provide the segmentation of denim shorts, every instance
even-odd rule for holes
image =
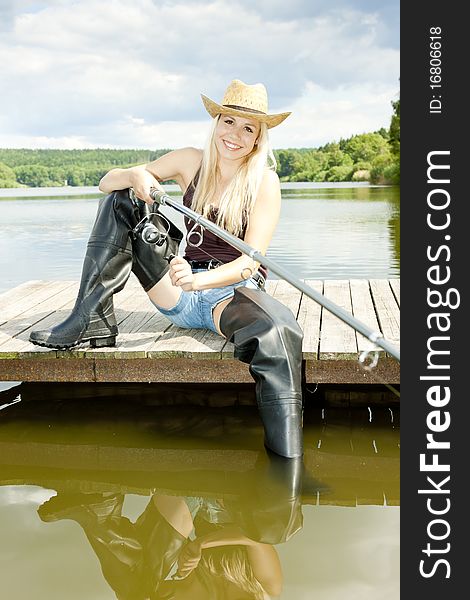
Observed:
[[[165,309],[152,302],[160,313],[164,315],[174,324],[183,328],[188,328],[209,329],[218,334],[213,318],[213,308],[222,301],[232,297],[236,287],[247,287],[253,289],[258,289],[258,285],[251,279],[222,287],[203,290],[186,292],[182,291],[181,295],[176,305],[169,309]],[[194,273],[204,271],[204,269],[193,270]]]

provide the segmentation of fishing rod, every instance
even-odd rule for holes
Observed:
[[[151,189],[150,195],[158,205],[166,205],[185,215],[197,224],[214,234],[257,262],[264,265],[280,277],[305,294],[348,325],[364,336],[370,341],[384,350],[400,362],[400,352],[394,345],[384,338],[380,331],[375,331],[363,323],[348,312],[318,292],[301,280],[294,276],[286,269],[261,253],[239,238],[233,235],[201,215],[171,198],[163,191],[156,189]],[[377,358],[371,366],[375,366]]]

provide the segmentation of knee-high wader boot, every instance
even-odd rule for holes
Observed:
[[[54,348],[67,349],[87,340],[94,347],[115,345],[118,328],[114,312],[113,295],[123,288],[133,270],[146,292],[165,275],[170,267],[165,257],[171,254],[177,254],[182,235],[179,229],[160,215],[151,216],[152,223],[162,232],[169,231],[166,240],[161,246],[145,244],[139,235],[133,235],[133,229],[150,211],[150,207],[141,200],[131,200],[128,189],[111,193],[100,201],[95,222],[88,243],[82,270],[81,281],[77,299],[70,315],[61,323],[49,329],[31,331],[30,341],[38,345]]]
[[[304,469],[302,457],[287,459],[269,451],[259,457],[254,469],[247,472],[240,493],[232,498],[228,498],[224,501],[224,505],[235,522],[246,536],[255,541],[268,544],[278,544],[286,542],[303,527],[302,504],[302,484]]]
[[[256,394],[258,407],[265,431],[265,445],[274,452],[284,457],[293,458],[303,455],[301,374],[302,352],[302,332],[290,310],[285,306],[263,291],[240,287],[235,290],[234,298],[222,312],[220,323],[221,332],[235,345],[235,357],[242,361],[250,364],[250,372],[256,383]]]
[[[67,519],[74,521],[81,526],[89,542],[99,561],[104,577],[119,598],[125,600],[147,597],[142,594],[143,546],[137,535],[135,525],[127,518],[122,516],[122,510],[125,494],[77,493],[60,492],[38,508],[38,514],[42,521],[47,523]]]

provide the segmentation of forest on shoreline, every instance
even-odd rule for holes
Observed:
[[[383,128],[375,132],[361,134],[316,148],[284,149],[274,150],[278,174],[282,182],[333,182],[366,181],[371,183],[396,184],[400,183],[400,99],[391,103],[394,110],[389,129]],[[168,152],[171,149],[145,150],[93,149],[71,150],[45,149],[0,149],[0,188],[23,187],[88,186],[97,186],[101,178],[112,168],[126,167],[149,162]]]

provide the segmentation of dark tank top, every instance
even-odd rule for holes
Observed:
[[[200,246],[192,246],[187,242],[184,258],[187,260],[202,261],[208,261],[215,258],[223,263],[230,262],[241,256],[241,252],[206,229],[202,230],[199,224],[194,230],[203,234],[203,240]],[[191,208],[194,192],[198,181],[200,169],[199,168],[183,196],[183,202],[184,206]],[[217,209],[213,207],[206,218],[215,223],[217,216]],[[195,224],[191,219],[184,217],[185,224],[188,234]],[[244,219],[242,230],[238,237],[244,239],[246,228],[246,219]],[[267,270],[265,266],[261,265],[258,269],[265,278],[267,277]],[[199,239],[199,235],[189,236],[189,242],[197,243]]]

